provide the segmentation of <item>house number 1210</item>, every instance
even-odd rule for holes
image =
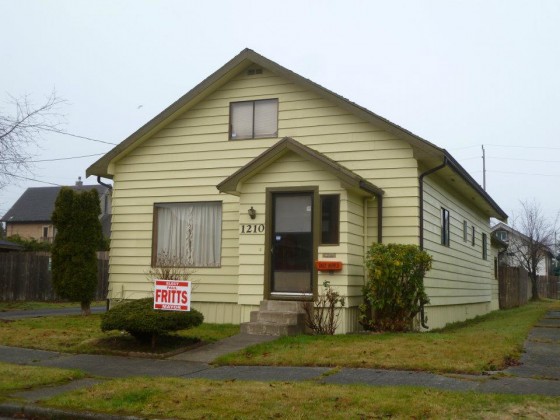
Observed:
[[[265,228],[264,224],[242,224],[241,227],[241,234],[255,234],[264,233],[265,229]]]

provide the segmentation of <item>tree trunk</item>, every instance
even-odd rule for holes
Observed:
[[[90,302],[81,302],[81,314],[84,316],[92,315],[91,314]]]
[[[532,290],[532,295],[531,299],[532,301],[536,301],[540,300],[538,289],[538,276],[534,275],[535,276],[531,275],[530,277]]]

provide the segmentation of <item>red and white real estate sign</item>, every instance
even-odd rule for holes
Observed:
[[[154,299],[154,309],[180,311],[190,311],[191,289],[191,281],[171,280],[155,280]]]

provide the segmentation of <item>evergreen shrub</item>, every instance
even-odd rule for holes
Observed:
[[[366,330],[379,331],[408,331],[414,328],[413,320],[425,305],[429,303],[429,299],[424,289],[423,281],[425,273],[431,269],[432,263],[432,257],[415,245],[393,244],[382,244],[374,243],[369,249],[366,257],[367,279],[363,289],[364,302],[360,307],[360,323]]]
[[[204,317],[200,312],[193,309],[187,312],[157,310],[153,309],[153,298],[144,298],[121,303],[112,308],[102,316],[101,328],[103,332],[114,330],[126,331],[142,343],[151,343],[154,350],[157,337],[169,334],[171,332],[193,328],[202,324]]]

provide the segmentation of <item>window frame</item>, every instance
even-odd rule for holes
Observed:
[[[320,241],[319,245],[324,246],[336,246],[340,245],[340,194],[319,194],[320,218]],[[331,223],[331,225],[336,224],[336,242],[323,242],[323,198],[327,197],[332,198],[336,198],[336,202],[337,208],[336,216],[337,218],[336,223]]]
[[[464,220],[463,223],[463,240],[466,244],[468,241],[468,224],[467,220]]]
[[[488,252],[487,235],[486,233],[482,233],[482,256],[483,260],[487,260],[488,258]]]
[[[442,206],[441,208],[441,244],[445,246],[450,247],[450,211]]]
[[[245,140],[251,140],[261,138],[274,138],[278,137],[279,107],[279,98],[265,98],[267,99],[262,99],[242,101],[235,101],[229,103],[229,121],[228,140],[232,141]],[[255,136],[255,104],[258,102],[266,102],[276,101],[276,132],[272,135],[263,135]],[[245,104],[248,103],[253,103],[252,116],[252,137],[232,137],[233,127],[233,107],[237,104]]]
[[[223,201],[213,200],[215,201],[196,201],[174,202],[158,202],[153,204],[152,238],[151,261],[151,267],[157,267],[158,243],[158,229],[159,231],[158,208],[165,206],[192,204],[215,204],[219,205],[221,211],[221,215],[219,227],[220,231],[219,244],[219,248],[220,252],[218,264],[210,266],[206,265],[182,265],[181,268],[195,268],[193,269],[201,268],[206,269],[221,268],[222,264],[221,263],[223,255],[223,249],[222,245],[223,241]]]
[[[476,230],[474,224],[471,228],[472,233],[471,244],[473,246],[475,246],[476,242]]]

